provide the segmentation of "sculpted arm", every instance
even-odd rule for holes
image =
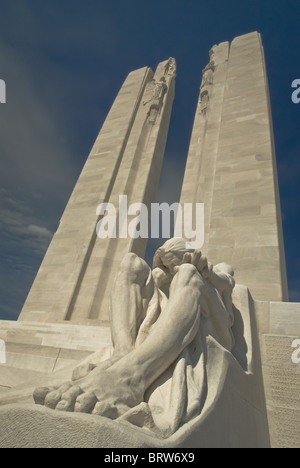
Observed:
[[[173,363],[185,347],[192,342],[199,328],[200,314],[200,297],[203,280],[193,265],[181,265],[172,282],[170,289],[170,297],[167,307],[162,312],[151,333],[141,345],[119,361],[111,368],[112,371],[117,369],[121,372],[126,373],[131,373],[133,378],[144,391]]]

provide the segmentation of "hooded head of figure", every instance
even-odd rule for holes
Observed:
[[[186,240],[181,238],[173,238],[165,242],[165,244],[156,251],[153,261],[153,269],[158,268],[167,268],[173,275],[175,267],[181,265],[185,253],[190,252],[194,252],[194,249],[186,249]]]

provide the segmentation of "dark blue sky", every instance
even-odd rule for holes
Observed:
[[[300,254],[298,243],[300,208],[300,105],[291,103],[292,81],[300,78],[300,0],[238,0],[158,0],[147,1],[141,0],[50,0],[0,0],[0,78],[5,80],[7,87],[7,103],[0,105],[0,319],[16,319],[53,234],[57,227],[62,212],[100,128],[122,83],[130,71],[146,65],[154,69],[159,62],[172,56],[176,57],[178,69],[175,99],[159,196],[162,201],[176,201],[180,182],[176,188],[166,185],[170,176],[182,177],[201,80],[201,72],[208,61],[208,51],[216,43],[232,40],[236,36],[257,30],[261,33],[265,50],[273,114],[285,239],[290,295],[291,300],[300,301]]]

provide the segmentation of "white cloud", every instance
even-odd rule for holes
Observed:
[[[53,235],[53,233],[49,230],[43,227],[34,225],[29,225],[27,228],[29,233],[40,238],[44,238],[48,239],[52,237]]]
[[[20,252],[25,249],[31,249],[35,251],[43,253],[52,237],[53,233],[51,230],[37,222],[39,218],[35,213],[34,206],[26,205],[23,201],[19,203],[16,199],[3,195],[4,191],[2,189],[2,196],[0,202],[0,226],[1,230],[0,245],[0,251],[3,253],[16,247]]]
[[[0,308],[0,318],[12,319],[16,319],[20,312],[33,280],[44,254],[51,240],[52,232],[49,228],[40,224],[41,220],[39,214],[35,212],[35,207],[23,200],[18,200],[9,193],[2,189],[0,192],[0,295],[1,299]]]

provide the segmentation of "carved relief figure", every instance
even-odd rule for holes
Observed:
[[[213,52],[211,52],[211,59],[209,63],[205,68],[203,71],[203,75],[201,84],[200,89],[200,97],[199,104],[200,110],[203,115],[205,115],[209,104],[211,88],[213,84],[215,66],[213,58]]]
[[[235,284],[231,266],[222,263],[216,267],[209,265],[206,258],[198,250],[186,250],[184,239],[175,238],[168,241],[155,254],[152,270],[144,260],[131,253],[126,255],[121,265],[111,299],[111,330],[113,347],[108,360],[99,363],[100,355],[96,353],[82,363],[73,373],[73,380],[58,388],[38,388],[34,394],[35,402],[53,409],[97,414],[113,419],[126,420],[141,427],[145,427],[165,437],[173,433],[183,424],[200,414],[206,397],[205,359],[207,359],[207,340],[211,340],[223,349],[230,351],[235,343],[232,331],[233,319],[231,294]]]
[[[164,96],[168,88],[165,77],[163,77],[165,76],[161,77],[159,81],[153,80],[152,81],[149,85],[153,88],[151,97],[148,101],[144,101],[143,104],[144,106],[151,102],[155,104],[160,105],[163,101]]]
[[[203,87],[210,86],[213,84],[213,76],[215,67],[214,67],[213,63],[210,63],[203,71],[203,76],[201,86],[201,90]]]
[[[201,111],[203,115],[205,115],[208,107],[209,101],[209,95],[208,91],[205,91],[200,94],[200,99],[199,106]]]
[[[150,99],[143,101],[143,105],[145,106],[151,102],[150,108],[148,114],[148,122],[154,124],[155,124],[158,115],[163,105],[164,97],[167,92],[168,88],[167,80],[169,81],[170,77],[174,76],[176,72],[176,62],[174,58],[170,58],[166,63],[164,71],[164,75],[158,80],[153,79],[147,86],[146,90],[146,94],[151,95]]]
[[[144,106],[150,103],[151,103],[150,109],[148,114],[149,122],[154,124],[156,120],[158,113],[159,113],[163,103],[164,97],[168,89],[168,85],[167,87],[165,76],[161,77],[159,81],[157,81],[153,80],[151,84],[153,88],[152,94],[151,98],[147,101],[144,101],[143,104]]]
[[[166,68],[165,75],[172,76],[176,73],[176,62],[174,58],[170,58],[167,63]]]

